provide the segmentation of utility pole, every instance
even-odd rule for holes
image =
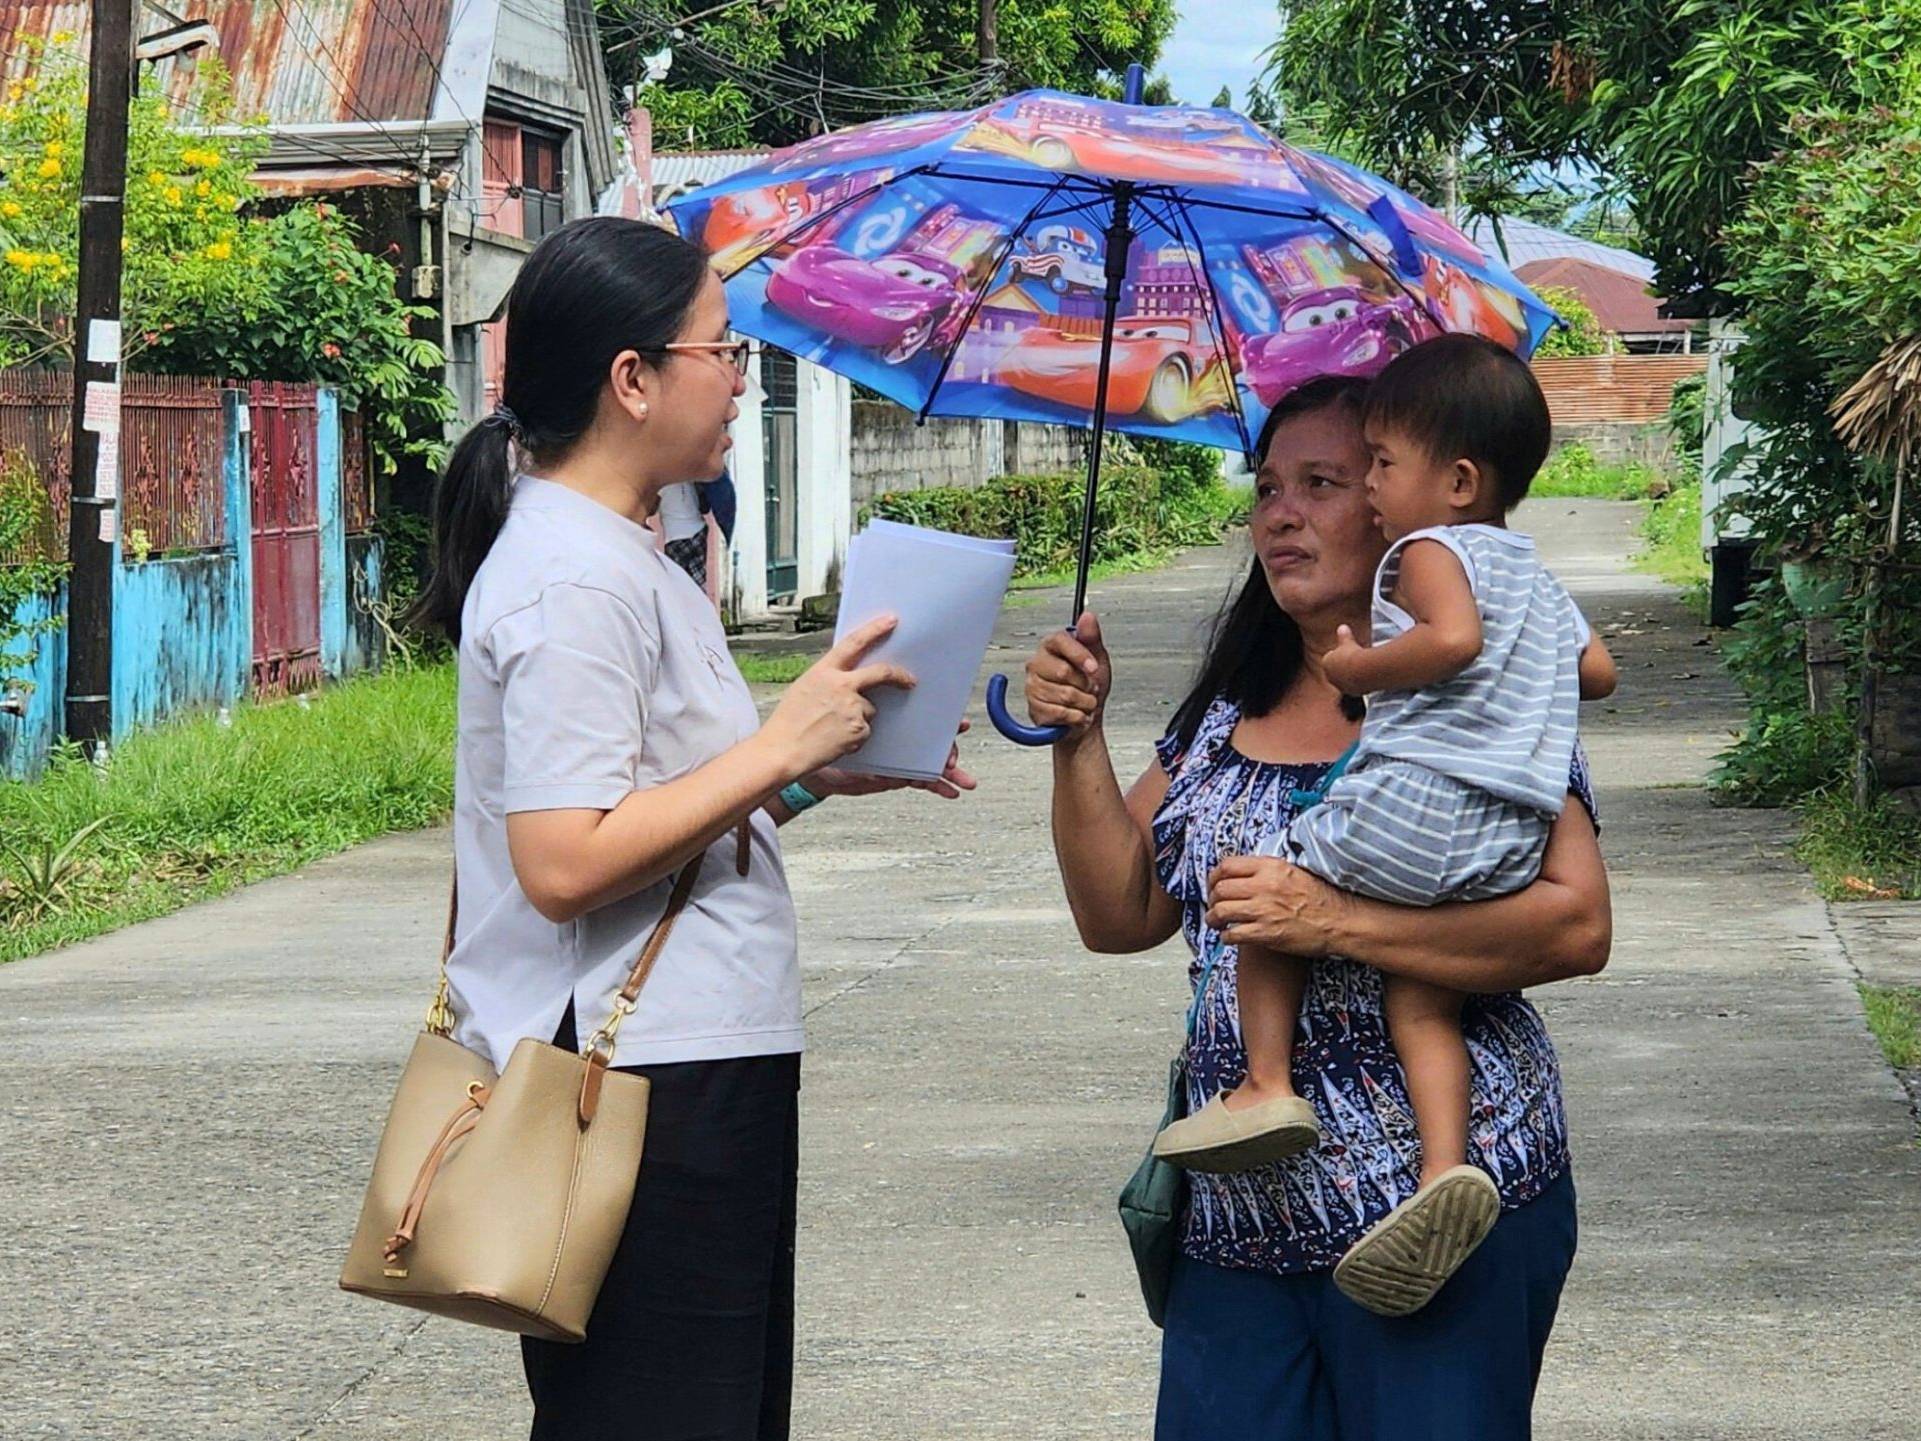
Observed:
[[[126,159],[133,60],[133,0],[92,0],[91,47],[80,214],[77,299],[73,323],[74,366],[67,632],[68,657],[64,731],[96,760],[104,760],[112,730],[113,581],[118,547],[122,258]]]
[[[983,68],[997,68],[999,64],[997,26],[997,0],[979,0],[978,40],[979,60]]]

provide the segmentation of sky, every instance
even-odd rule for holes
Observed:
[[[1261,54],[1278,34],[1278,12],[1273,0],[1180,0],[1180,17],[1156,68],[1168,77],[1178,98],[1189,104],[1208,105],[1223,84],[1229,85],[1237,109],[1244,104],[1246,87],[1261,69]]]

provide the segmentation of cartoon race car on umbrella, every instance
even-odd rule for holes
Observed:
[[[1016,275],[1043,280],[1057,295],[1075,287],[1095,291],[1103,289],[1105,282],[1100,245],[1093,235],[1081,228],[1067,225],[1047,225],[1034,233],[1031,253],[1016,253],[1010,262]]]
[[[1291,390],[1319,376],[1372,376],[1390,359],[1435,329],[1406,295],[1383,304],[1354,287],[1337,287],[1301,295],[1285,305],[1278,330],[1246,339],[1241,352],[1241,374],[1264,406],[1272,406]]]
[[[962,315],[961,273],[942,258],[919,252],[899,251],[866,261],[827,244],[800,248],[777,265],[767,281],[767,301],[794,318],[826,334],[876,352],[889,363],[902,363],[917,354],[949,321]]]
[[[1229,403],[1225,368],[1210,341],[1197,340],[1197,321],[1178,317],[1136,316],[1119,320],[1114,331],[1108,401],[1110,412],[1119,415],[1143,414],[1154,421],[1171,423]],[[993,374],[994,381],[1034,397],[1084,409],[1093,406],[1101,343],[1100,335],[1071,334],[1055,329],[1036,328],[1026,332],[998,358]]]

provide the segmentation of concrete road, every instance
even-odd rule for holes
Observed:
[[[429,991],[447,848],[444,833],[397,837],[226,899],[0,973],[0,1438],[322,1438],[326,1441],[492,1441],[524,1435],[527,1415],[513,1340],[343,1297],[333,1283],[381,1116]],[[1533,502],[1521,516],[1624,660],[1620,699],[1586,716],[1616,887],[1619,940],[1608,972],[1540,995],[1566,1063],[1583,1218],[1582,1246],[1541,1387],[1540,1434],[1558,1441],[1913,1437],[1921,1427],[1914,1298],[1921,1293],[1921,1161],[1912,1114],[1862,1022],[1849,961],[1789,848],[1788,816],[1712,809],[1699,784],[1740,709],[1703,636],[1668,591],[1626,572],[1634,510],[1603,502]],[[1113,1212],[1113,1194],[1147,1140],[1184,999],[1180,951],[1097,959],[1079,949],[1055,886],[1045,812],[1048,759],[986,739],[970,747],[984,792],[960,806],[915,797],[824,806],[786,833],[803,928],[810,1041],[804,1095],[798,1437],[857,1441],[1148,1437],[1157,1358]],[[1122,762],[1141,767],[1196,659],[1200,628],[1243,563],[1231,549],[1095,589],[1119,661],[1113,725]],[[1064,603],[1007,612],[999,660],[1011,668]]]

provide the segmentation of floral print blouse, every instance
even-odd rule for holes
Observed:
[[[1382,1018],[1382,973],[1339,957],[1314,962],[1297,1031],[1293,1068],[1296,1087],[1313,1104],[1324,1133],[1319,1147],[1289,1161],[1236,1175],[1191,1174],[1183,1250],[1192,1259],[1237,1268],[1293,1273],[1331,1268],[1359,1235],[1418,1188],[1419,1139],[1401,1071]],[[1187,1066],[1190,1112],[1244,1078],[1245,1059],[1238,1028],[1235,949],[1205,923],[1207,875],[1224,857],[1254,853],[1264,839],[1281,831],[1330,767],[1256,761],[1237,752],[1230,741],[1240,716],[1237,706],[1217,699],[1184,752],[1171,734],[1156,747],[1171,784],[1153,823],[1157,872],[1166,890],[1182,905],[1184,934],[1191,948],[1190,985],[1208,975],[1207,991],[1196,1007]],[[1493,1176],[1508,1210],[1532,1200],[1566,1169],[1569,1157],[1558,1060],[1537,1011],[1517,993],[1469,997],[1461,1021],[1473,1065],[1470,1160]],[[1584,757],[1577,746],[1569,789],[1594,813]]]

